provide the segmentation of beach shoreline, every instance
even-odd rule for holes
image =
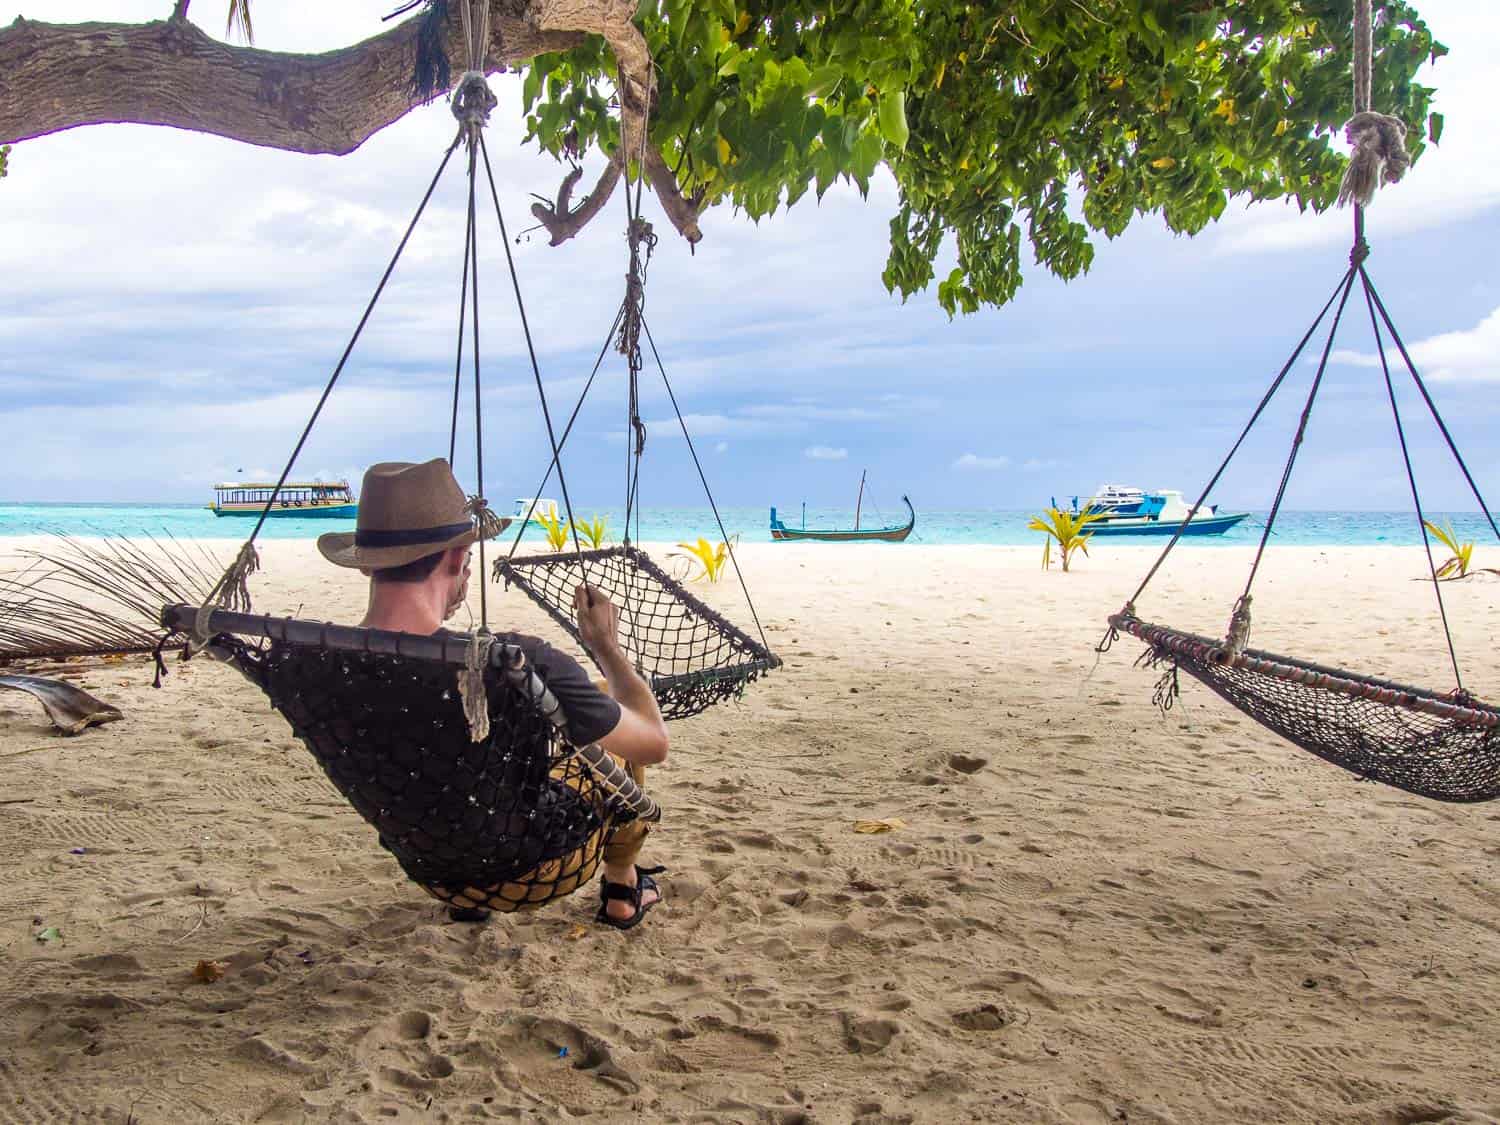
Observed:
[[[606,1113],[659,1121],[915,1121],[1486,1120],[1500,1114],[1500,1084],[1488,1059],[1500,1022],[1487,997],[1500,985],[1500,858],[1491,806],[1443,806],[1356,779],[1282,742],[1184,676],[1182,700],[1164,717],[1150,703],[1156,673],[1131,666],[1142,646],[1127,637],[1101,656],[1093,648],[1161,548],[1100,543],[1068,573],[1040,569],[1041,540],[1031,546],[742,544],[737,553],[771,647],[787,662],[735,702],[673,726],[672,759],[647,779],[666,811],[642,861],[667,863],[664,904],[630,935],[592,926],[593,889],[538,913],[458,926],[408,882],[257,692],[227,667],[170,657],[163,691],[152,691],[149,658],[72,662],[53,669],[124,710],[123,721],[64,740],[25,695],[0,693],[0,846],[11,857],[0,901],[7,980],[0,987],[0,1088],[18,1119],[93,1115],[125,1121],[548,1119]],[[1256,583],[1254,644],[1446,691],[1452,680],[1421,547],[1274,547]],[[364,609],[360,577],[322,563],[312,541],[268,540],[252,585],[256,611],[353,622]],[[1141,617],[1222,634],[1253,550],[1177,551],[1137,605]],[[1443,586],[1468,687],[1500,699],[1500,579],[1481,577]],[[518,593],[489,586],[490,624],[559,639],[559,630]],[[750,630],[733,578],[691,590]],[[22,547],[56,547],[50,538],[0,543],[0,567]],[[896,818],[894,831],[864,835],[855,821]],[[223,966],[213,984],[193,979],[199,960]]]

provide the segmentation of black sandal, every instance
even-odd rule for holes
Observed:
[[[634,887],[601,879],[601,905],[595,917],[595,921],[620,930],[628,930],[639,924],[649,910],[660,901],[660,889],[652,876],[667,871],[663,865],[645,869],[636,865],[637,882]],[[634,913],[627,918],[617,918],[608,914],[607,906],[610,901],[626,901],[633,905]],[[643,895],[650,890],[658,891],[658,900],[643,904]]]
[[[450,920],[457,923],[482,923],[487,922],[491,914],[490,910],[478,907],[471,907],[449,906],[447,912]]]

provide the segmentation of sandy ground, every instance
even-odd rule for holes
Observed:
[[[741,556],[772,642],[788,665],[735,704],[675,726],[671,761],[652,778],[667,815],[646,858],[668,864],[665,904],[629,935],[592,926],[593,890],[533,915],[458,926],[408,883],[262,699],[230,670],[197,660],[153,693],[147,660],[69,666],[70,676],[126,711],[124,721],[69,739],[53,735],[33,700],[0,695],[0,1121],[419,1121],[602,1118],[650,1121],[1468,1121],[1500,1119],[1500,807],[1438,805],[1358,780],[1279,741],[1186,679],[1181,705],[1162,718],[1128,638],[1097,663],[1092,646],[1147,564],[1146,550],[1102,545],[1071,574],[1041,572],[1036,548],[752,546]],[[1279,548],[1258,583],[1256,644],[1444,688],[1452,684],[1417,550]],[[1239,549],[1185,549],[1139,605],[1142,615],[1220,633],[1249,560]],[[308,543],[270,542],[256,607],[352,621],[364,597],[357,578],[320,564]],[[1450,613],[1472,688],[1500,698],[1500,579],[1449,585]],[[555,635],[517,595],[491,590],[494,621]],[[882,836],[855,833],[855,819],[896,817],[907,826]],[[224,963],[223,979],[200,984],[190,972],[203,958]],[[707,596],[735,608],[727,583]]]

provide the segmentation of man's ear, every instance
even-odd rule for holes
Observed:
[[[469,551],[469,547],[453,548],[446,552],[445,571],[453,576],[461,573]]]

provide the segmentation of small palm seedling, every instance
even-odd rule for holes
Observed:
[[[1083,531],[1087,525],[1103,518],[1103,514],[1088,508],[1076,515],[1050,506],[1042,516],[1033,516],[1028,525],[1028,529],[1045,533],[1043,564],[1045,570],[1050,568],[1052,557],[1052,544],[1055,539],[1060,550],[1063,572],[1069,572],[1072,554],[1079,549],[1087,556],[1087,542],[1092,535]]]
[[[560,516],[538,509],[535,514],[535,518],[544,528],[549,546],[555,552],[560,552],[566,548],[568,536],[567,528]]]
[[[695,561],[702,566],[702,573],[696,576],[695,580],[720,581],[728,558],[728,544],[722,540],[716,546],[712,545],[704,538],[700,537],[695,544],[679,543],[678,546],[684,548],[689,554],[677,556]]]
[[[583,520],[584,521],[574,520],[573,526],[581,537],[585,539],[593,549],[599,549],[603,544],[607,531],[607,519],[603,516],[599,516],[591,521]]]
[[[1424,520],[1423,524],[1430,533],[1452,553],[1452,557],[1436,569],[1435,577],[1440,580],[1462,579],[1468,575],[1474,548],[1474,542],[1459,543],[1451,522],[1440,527],[1429,521]]]

